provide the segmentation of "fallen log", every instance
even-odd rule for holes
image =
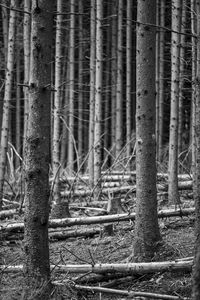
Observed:
[[[177,296],[168,295],[162,294],[153,293],[145,292],[125,291],[125,290],[114,289],[102,287],[92,286],[85,286],[76,284],[72,286],[75,288],[75,289],[99,293],[104,293],[115,294],[128,297],[128,299],[132,299],[131,298],[135,299],[135,297],[143,297],[152,299],[156,299],[175,300],[180,300],[180,299],[184,300],[189,299],[184,297],[184,298]],[[58,282],[60,281],[56,281],[52,283],[55,285],[64,285],[65,281],[63,282],[64,281]]]
[[[66,227],[70,227],[76,225],[86,225],[97,224],[108,223],[124,221],[135,220],[136,213],[132,213],[131,214],[127,213],[125,214],[108,215],[104,216],[84,217],[73,218],[53,219],[49,219],[49,228]],[[167,210],[162,210],[158,212],[158,218],[175,217],[181,217],[190,215],[194,213],[195,212],[195,208],[187,208],[189,209]],[[12,223],[10,224],[6,224],[0,225],[0,233],[7,232],[15,232],[19,231],[20,232],[24,230],[24,224],[22,223]]]
[[[57,273],[71,273],[75,274],[80,273],[94,273],[98,274],[109,273],[122,273],[136,275],[141,275],[151,273],[161,272],[168,271],[172,272],[173,271],[191,271],[193,264],[193,260],[186,261],[167,261],[163,262],[135,263],[124,263],[108,264],[104,264],[98,263],[93,265],[91,264],[87,264],[77,265],[73,264],[59,265],[51,265],[51,270]],[[14,266],[2,265],[0,267],[0,271],[8,273],[15,273],[19,272],[23,270],[23,265]]]

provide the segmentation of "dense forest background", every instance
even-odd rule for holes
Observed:
[[[23,265],[25,284],[23,299],[49,299],[52,291],[48,228],[108,222],[115,222],[121,218],[135,220],[134,237],[132,244],[132,252],[128,260],[128,266],[106,266],[108,272],[129,268],[130,273],[135,271],[135,263],[152,262],[160,246],[164,245],[158,219],[163,216],[158,211],[158,191],[162,190],[165,198],[164,203],[173,208],[173,212],[164,212],[163,215],[182,216],[196,212],[195,249],[195,258],[186,259],[187,265],[181,260],[181,268],[190,270],[194,261],[192,280],[192,299],[197,300],[200,296],[199,280],[200,218],[199,185],[200,172],[200,92],[199,88],[200,64],[200,2],[196,0],[137,0],[86,1],[76,0],[63,1],[31,0],[18,1],[12,0],[0,0],[0,122],[1,126],[0,163],[0,216],[4,218],[20,212],[25,218],[11,226],[6,222],[0,229],[3,233],[14,230],[24,232]],[[72,208],[78,196],[86,198],[86,206],[106,203],[106,207],[93,209],[112,216],[100,216],[73,219]],[[184,211],[180,189],[184,190],[191,189],[194,207]],[[122,203],[130,194],[135,205],[123,207]],[[113,224],[104,227],[104,234],[113,235]],[[165,295],[165,299],[189,299],[182,297]],[[161,177],[166,182],[162,185],[158,183]],[[3,271],[8,268],[1,262]],[[92,258],[92,269],[96,265]],[[19,271],[21,267],[17,266],[13,269]],[[179,181],[188,178],[185,183]],[[178,268],[175,261],[173,268]],[[66,267],[58,266],[63,271]],[[8,209],[14,206],[15,211]]]

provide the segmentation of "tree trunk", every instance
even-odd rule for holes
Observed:
[[[75,0],[70,0],[70,22],[69,43],[69,124],[68,145],[68,161],[67,165],[68,169],[68,174],[72,176],[74,169],[74,119],[74,101],[75,99],[74,94],[74,90],[75,84],[74,86],[75,67],[74,63],[75,55]]]
[[[84,60],[83,51],[83,47],[84,43],[83,36],[83,4],[82,0],[79,0],[78,5],[79,3],[79,52],[79,56],[78,61],[79,59],[78,70],[78,89],[79,87],[78,94],[78,157],[77,159],[78,171],[82,171],[79,169],[83,159],[83,142],[84,138],[83,133],[83,58]]]
[[[179,49],[180,37],[178,33],[176,33],[180,31],[180,0],[172,0],[172,28],[177,32],[172,32],[171,43],[171,96],[170,119],[170,126],[169,149],[169,154],[168,177],[168,181],[169,185],[168,190],[168,199],[169,203],[173,203],[178,204],[180,201],[178,189],[178,118],[179,96],[179,57],[180,53]]]
[[[60,196],[60,188],[59,184],[60,170],[60,120],[61,95],[61,78],[62,56],[61,44],[62,40],[62,34],[61,30],[62,26],[62,14],[58,14],[62,12],[62,0],[57,0],[57,11],[58,13],[56,23],[56,39],[55,44],[56,42],[55,49],[55,90],[56,90],[54,98],[54,108],[53,113],[54,111],[53,128],[53,144],[52,163],[53,175],[54,179],[53,186],[53,199],[57,206],[60,202],[61,201]]]
[[[123,32],[122,28],[123,24],[123,0],[118,0],[118,22],[117,37],[118,37],[117,44],[117,76],[116,97],[116,158],[120,158],[119,157],[121,153],[123,142],[123,124],[122,126],[123,118],[122,110],[123,104],[123,94],[122,89],[123,85],[123,81],[122,77],[123,73],[122,65],[123,67],[122,60],[122,52]]]
[[[113,15],[111,29],[112,33],[111,44],[111,136],[112,143],[111,141],[112,148],[111,151],[113,158],[115,157],[116,149],[116,88],[117,80],[116,82],[117,74],[117,54],[116,50],[117,46],[117,0],[112,0],[112,7]]]
[[[95,100],[95,58],[96,50],[95,46],[96,38],[96,21],[95,10],[96,0],[91,0],[90,24],[90,91],[89,120],[89,164],[88,162],[89,168],[90,185],[93,186],[94,182],[94,120]]]
[[[98,198],[100,193],[101,185],[100,179],[101,175],[102,153],[102,135],[101,137],[102,131],[102,74],[103,62],[102,58],[103,54],[103,33],[102,29],[103,9],[102,0],[96,0],[96,55],[95,88],[95,114],[94,118],[95,122],[94,131],[94,172],[95,198]]]
[[[24,16],[23,29],[23,35],[24,55],[24,90],[23,88],[24,96],[24,131],[23,138],[25,143],[25,141],[27,128],[28,124],[29,106],[28,98],[29,96],[28,86],[29,82],[30,60],[30,40],[31,20],[31,16],[25,12]],[[24,0],[24,11],[26,11],[30,12],[31,6],[31,1],[29,0]]]
[[[127,2],[127,6],[126,10],[127,10],[126,31],[126,152],[127,160],[128,160],[131,154],[131,116],[132,118],[131,111],[131,101],[132,97],[131,92],[132,83],[131,68],[132,54],[131,56],[132,50],[132,4],[132,0],[128,0]],[[131,170],[130,169],[130,161],[127,166],[127,169]]]
[[[183,116],[184,102],[183,104],[184,96],[184,91],[183,93],[184,88],[185,76],[184,72],[185,68],[185,38],[186,38],[185,34],[181,34],[180,39],[180,63],[179,70],[180,68],[179,75],[179,104],[178,131],[178,155],[184,150],[183,147],[184,140],[183,139],[183,129],[184,131],[183,122]],[[180,32],[185,33],[186,27],[186,0],[182,0],[182,7],[181,24],[181,28]]]
[[[159,43],[160,44],[159,49],[159,95],[159,99],[158,126],[158,132],[159,130],[158,137],[158,160],[161,161],[161,156],[163,148],[163,134],[164,114],[164,57],[165,37],[165,31],[161,28],[165,26],[165,0],[162,0],[160,4],[160,26],[161,26],[159,38],[160,38]]]
[[[24,268],[26,288],[24,294],[24,299],[28,299],[30,295],[33,299],[42,300],[49,299],[51,291],[50,272],[49,256],[48,233],[49,203],[50,190],[49,185],[50,142],[50,131],[51,123],[50,118],[51,114],[50,109],[50,96],[51,86],[50,88],[51,76],[50,70],[53,24],[53,16],[52,11],[54,10],[53,1],[43,0],[32,1],[31,57],[29,91],[29,101],[30,105],[29,118],[25,148],[25,202],[26,206],[24,219],[25,229],[24,241],[25,263]]]
[[[200,26],[200,1],[198,0],[196,2],[197,27],[197,43],[196,78],[195,83],[196,81],[196,94],[195,103],[194,108],[195,106],[195,111],[193,111],[193,118],[195,115],[195,131],[194,129],[195,135],[195,160],[194,164],[195,168],[195,174],[193,174],[194,182],[193,181],[194,187],[193,186],[194,194],[195,206],[196,216],[195,233],[196,237],[195,246],[195,253],[193,273],[192,277],[193,281],[192,294],[192,300],[200,299],[200,88],[199,84],[200,80]],[[194,2],[194,8],[195,8]]]
[[[142,25],[147,23],[152,24],[156,24],[156,5],[155,1],[149,0],[144,1],[139,1],[137,11],[138,15],[137,36],[137,54],[136,59],[137,81],[136,124],[136,194],[137,201],[135,233],[134,254],[134,259],[139,261],[150,260],[154,255],[160,236],[158,224],[156,189],[156,182],[155,129],[155,57],[156,35],[155,28],[152,26]]]
[[[13,74],[14,64],[14,49],[15,37],[16,11],[11,9],[10,14],[9,24],[8,43],[8,47],[7,66],[6,70],[5,89],[4,93],[3,112],[2,126],[1,131],[0,164],[0,211],[2,207],[3,190],[4,184],[4,180],[6,169],[7,154],[8,144],[9,130],[10,110],[10,106],[12,87]],[[10,7],[12,8],[16,8],[16,1],[12,0],[11,1]]]

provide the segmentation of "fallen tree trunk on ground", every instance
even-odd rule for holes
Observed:
[[[185,300],[189,298],[181,298],[183,297],[169,295],[152,293],[144,292],[125,291],[125,290],[114,289],[102,287],[90,286],[85,286],[76,284],[72,286],[76,289],[90,292],[115,294],[128,297],[128,299],[137,299],[134,297],[143,297],[152,299],[156,299],[175,300],[181,300],[179,299]],[[54,285],[64,285],[65,282],[61,281],[61,282],[56,281],[58,282],[53,282]]]
[[[124,221],[135,220],[136,213],[126,214],[128,213],[125,214],[109,215],[104,216],[86,217],[72,218],[54,219],[50,219],[49,222],[49,228],[66,227],[70,227],[76,225],[86,225],[97,224],[108,223]],[[187,208],[189,209],[177,210],[167,210],[159,211],[158,214],[158,218],[173,217],[181,217],[190,215],[194,213],[195,212],[195,208]],[[11,224],[5,224],[0,226],[0,233],[7,232],[15,232],[19,231],[20,232],[24,230],[24,224],[22,223],[13,223]]]
[[[179,260],[179,261],[152,262],[146,263],[127,263],[107,264],[103,264],[99,263],[94,265],[90,264],[74,265],[76,264],[56,265],[51,265],[51,270],[57,273],[89,273],[89,272],[98,274],[109,273],[123,273],[135,275],[140,275],[150,273],[160,272],[167,271],[191,271],[193,264],[193,260],[182,260],[184,261]],[[0,271],[8,273],[14,273],[19,272],[23,270],[23,265],[14,266],[0,265]]]

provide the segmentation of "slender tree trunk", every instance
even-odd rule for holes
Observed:
[[[179,116],[178,121],[179,119],[178,128],[178,154],[179,154],[184,150],[183,147],[183,112],[184,106],[183,108],[184,92],[183,94],[184,86],[184,81],[185,59],[185,37],[187,37],[183,34],[181,34],[180,39],[180,59],[179,84]],[[185,33],[186,25],[186,0],[183,0],[182,2],[182,6],[181,25],[181,32],[184,33]]]
[[[2,6],[1,8],[2,14],[2,19],[3,35],[3,41],[4,51],[4,55],[5,71],[6,69],[7,62],[8,46],[8,9]],[[6,6],[7,6],[7,0],[2,0],[2,4]]]
[[[15,131],[16,137],[16,149],[18,154],[20,155],[21,155],[21,97],[21,86],[19,85],[17,86],[16,95],[16,133]],[[18,44],[17,50],[16,67],[16,79],[17,83],[20,83],[21,79],[21,48]],[[20,160],[18,155],[16,157],[15,163],[16,161],[16,167],[17,169],[20,165]],[[18,33],[19,35],[19,32]]]
[[[136,59],[137,81],[136,124],[136,183],[137,181],[136,190],[137,205],[136,210],[135,237],[134,250],[134,258],[139,261],[150,260],[154,255],[157,245],[157,243],[160,239],[157,211],[156,170],[156,159],[155,124],[155,110],[156,106],[155,91],[155,60],[156,32],[154,26],[148,26],[143,24],[156,24],[156,5],[155,1],[149,0],[138,2],[137,15],[138,20],[137,29],[137,54]]]
[[[164,114],[164,58],[165,38],[165,31],[162,29],[165,25],[165,0],[160,1],[160,24],[161,28],[159,30],[160,34],[159,36],[160,40],[159,41],[160,46],[159,47],[159,95],[159,99],[158,126],[158,160],[161,161],[161,156],[163,149],[163,134]]]
[[[191,104],[191,132],[190,136],[191,136],[192,152],[192,165],[193,181],[196,176],[194,175],[195,173],[196,149],[195,127],[196,121],[196,116],[195,114],[196,110],[195,87],[196,74],[197,64],[197,51],[196,38],[193,36],[191,39],[192,45],[192,85]],[[196,34],[196,0],[191,0],[191,31],[194,36]],[[193,191],[195,195],[195,188]]]
[[[53,185],[53,197],[55,202],[58,203],[60,202],[60,189],[59,185],[60,169],[60,119],[61,95],[61,80],[62,54],[62,50],[61,52],[62,47],[61,42],[62,44],[62,30],[61,32],[62,24],[62,14],[58,14],[62,12],[62,0],[57,0],[57,11],[58,13],[56,23],[56,34],[55,57],[55,90],[56,90],[54,98],[54,108],[53,131],[53,153],[52,157],[53,173],[54,180]]]
[[[30,68],[30,39],[31,21],[31,17],[29,14],[25,13],[24,15],[23,34],[24,55],[24,90],[23,88],[24,96],[24,133],[23,137],[25,142],[27,128],[29,111],[29,100],[28,102],[29,93],[28,89]],[[26,11],[30,12],[32,0],[24,0],[24,11]]]
[[[95,192],[95,196],[98,198],[101,186],[100,180],[101,174],[101,169],[102,157],[101,159],[102,151],[102,135],[101,137],[102,131],[102,73],[103,63],[102,59],[103,53],[103,34],[102,29],[103,9],[102,0],[96,0],[96,55],[95,88],[95,114],[94,119],[95,117],[94,140],[94,178]]]
[[[119,157],[120,153],[122,149],[123,141],[123,124],[122,126],[123,118],[122,110],[123,104],[123,98],[122,89],[123,85],[122,78],[123,72],[122,65],[122,52],[123,32],[122,28],[123,24],[123,0],[118,0],[118,26],[117,35],[118,39],[117,44],[117,80],[116,101],[116,157]]]
[[[132,32],[132,2],[131,0],[127,0],[127,8],[126,6],[127,11],[126,32],[126,154],[127,158],[129,158],[131,154],[131,116],[131,101],[132,97],[131,92],[132,83],[131,68],[132,54],[131,56],[132,50],[132,38],[131,40]],[[130,162],[128,166],[128,169],[130,169]]]
[[[117,74],[117,54],[116,50],[117,46],[117,0],[112,0],[112,5],[113,15],[111,28],[112,32],[111,45],[111,136],[112,134],[111,139],[112,140],[111,144],[113,148],[111,152],[113,156],[114,157],[115,157],[116,151],[116,88],[117,80],[116,82]]]
[[[195,236],[196,234],[195,248],[195,252],[194,265],[192,277],[193,281],[192,294],[192,300],[200,300],[200,179],[200,122],[200,88],[199,84],[200,80],[200,1],[198,0],[196,1],[197,29],[197,59],[196,64],[197,62],[196,71],[196,90],[195,109],[193,112],[193,118],[195,114],[195,150],[194,148],[195,154],[195,163],[194,161],[195,172],[193,175],[194,180],[193,181],[193,186],[195,203],[196,219]],[[194,0],[192,4],[193,9],[195,9],[195,5]]]
[[[159,111],[160,107],[159,98],[160,78],[159,72],[160,70],[159,65],[160,67],[160,32],[161,31],[157,30],[156,35],[156,143],[157,148],[156,146],[157,161],[159,158]],[[159,26],[160,24],[160,1],[158,0],[156,0],[156,25]]]
[[[53,121],[54,126],[53,133],[53,179],[54,177],[53,184],[53,197],[54,203],[51,214],[51,217],[65,217],[70,216],[69,211],[68,203],[61,200],[60,187],[60,167],[61,169],[60,160],[60,119],[61,111],[60,113],[62,95],[61,88],[61,82],[62,60],[62,12],[63,4],[62,0],[57,0],[57,13],[58,11],[56,26],[56,42],[55,65],[55,87],[56,93],[55,91],[54,106],[54,123]]]
[[[6,162],[7,158],[6,158],[8,146],[9,129],[10,111],[10,106],[12,86],[13,75],[14,63],[14,47],[15,39],[16,11],[11,9],[10,14],[9,24],[8,43],[8,47],[7,66],[6,70],[5,89],[4,96],[3,111],[3,115],[1,131],[0,164],[0,210],[2,207],[3,189],[4,185],[4,181],[6,169]],[[12,0],[11,1],[10,8],[15,8],[16,6],[16,1]]]
[[[95,100],[95,60],[96,50],[95,46],[96,40],[96,23],[95,10],[96,0],[91,0],[90,24],[90,93],[89,124],[89,181],[91,186],[93,186],[94,182],[94,120]]]
[[[62,131],[61,150],[61,157],[60,162],[61,160],[61,165],[63,168],[66,167],[67,163],[67,150],[68,136],[69,132],[67,127],[68,121],[68,112],[69,86],[69,69],[67,65],[67,70],[65,76],[65,80],[66,82],[64,94],[63,106],[62,115],[63,113],[62,122]]]
[[[78,77],[78,88],[79,86],[78,95],[78,156],[79,164],[78,162],[79,167],[81,163],[83,158],[83,138],[84,140],[83,133],[83,58],[84,60],[83,53],[83,8],[83,4],[82,0],[79,0],[79,48],[79,58]]]
[[[49,181],[50,145],[50,114],[51,116],[50,107],[50,85],[51,79],[50,68],[53,26],[53,16],[52,12],[54,9],[52,1],[44,0],[34,1],[32,3],[31,57],[30,72],[29,97],[30,105],[29,118],[25,148],[25,202],[26,204],[24,221],[25,229],[24,240],[25,262],[24,269],[26,288],[24,294],[24,299],[29,299],[30,295],[32,299],[42,300],[49,299],[51,291],[49,254],[48,237],[49,198],[50,194]]]
[[[177,32],[172,32],[171,45],[171,96],[170,119],[170,127],[169,150],[169,155],[168,178],[168,199],[169,203],[174,203],[176,204],[180,202],[179,194],[178,189],[178,118],[179,96],[179,57],[180,53],[179,49],[180,37],[178,33],[175,33],[180,31],[180,0],[172,0],[172,28]]]
[[[68,139],[69,137],[68,144],[68,173],[72,175],[74,170],[74,81],[75,69],[74,65],[75,53],[75,0],[70,0],[70,23],[69,44],[69,132]]]

